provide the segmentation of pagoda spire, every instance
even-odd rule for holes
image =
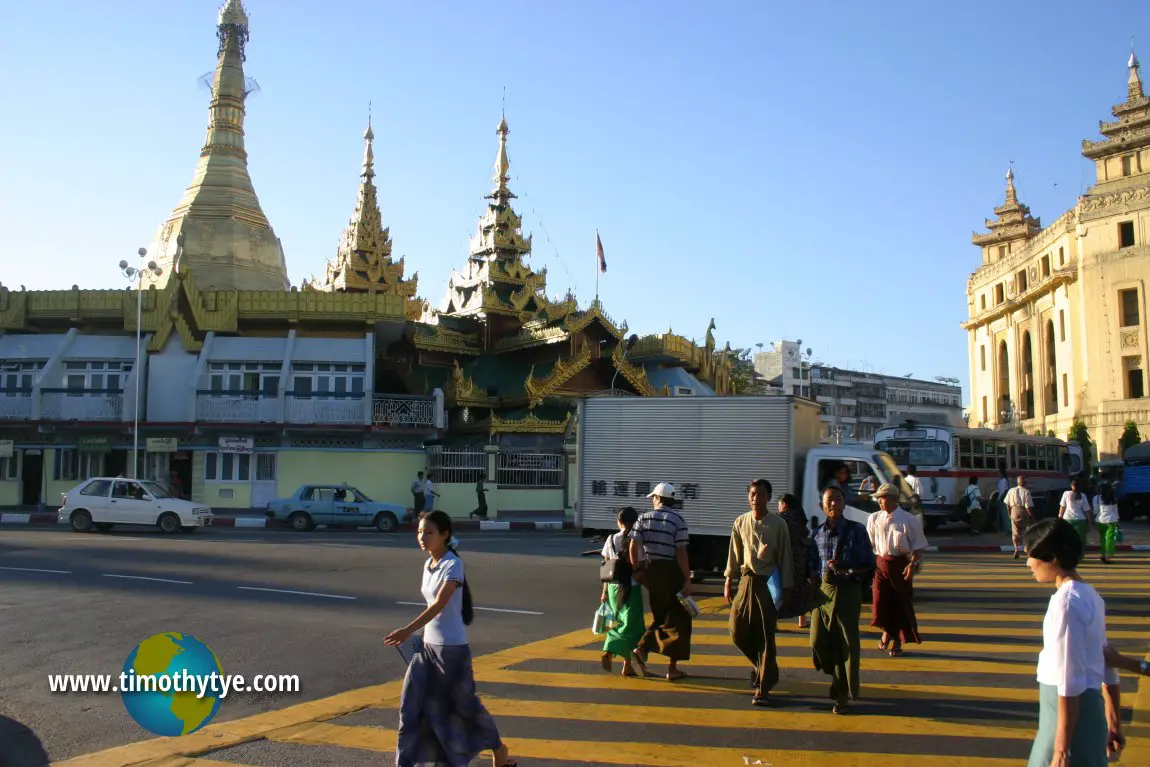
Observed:
[[[499,146],[494,167],[494,173],[492,180],[496,184],[495,188],[487,198],[494,200],[499,205],[507,205],[510,199],[516,199],[516,195],[509,190],[509,170],[510,166],[507,149],[507,137],[509,133],[508,123],[503,115],[497,129],[499,137]]]
[[[422,312],[422,303],[416,298],[418,275],[404,280],[405,260],[392,261],[393,245],[388,228],[383,226],[374,177],[374,137],[369,106],[368,122],[364,134],[364,151],[356,204],[347,226],[341,234],[336,256],[327,263],[323,279],[305,280],[301,289],[309,291],[377,292],[400,296],[405,299],[405,311],[409,319],[417,319]]]
[[[290,286],[282,247],[260,205],[249,174],[244,136],[244,119],[249,85],[243,69],[249,37],[249,17],[241,0],[226,0],[217,17],[217,64],[212,80],[207,133],[191,183],[161,229],[151,249],[161,266],[171,267],[175,258],[177,237],[184,235],[184,246],[179,268],[195,271],[197,285],[202,289],[231,290],[287,290]],[[174,277],[174,269],[166,267],[161,282]]]
[[[1130,57],[1128,61],[1129,76],[1128,79],[1128,101],[1144,98],[1143,84],[1140,77],[1140,63],[1132,46]]]
[[[989,248],[1000,246],[1005,246],[1008,252],[1011,245],[1017,241],[1025,241],[1036,235],[1041,229],[1040,219],[1033,217],[1028,206],[1019,202],[1015,182],[1015,178],[1012,165],[1006,175],[1006,190],[1004,203],[993,210],[997,218],[985,220],[985,225],[989,231],[984,233],[975,232],[972,237],[972,243],[984,248],[984,262],[988,263],[991,257]]]

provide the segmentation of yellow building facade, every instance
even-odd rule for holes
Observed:
[[[967,282],[968,319],[962,326],[967,330],[971,388],[970,425],[1066,435],[1076,419],[1085,424],[1101,458],[1114,457],[1126,421],[1134,421],[1144,435],[1150,432],[1150,411],[1146,375],[1150,351],[1145,325],[1147,281],[1150,277],[1150,99],[1145,94],[1136,55],[1128,61],[1127,99],[1113,108],[1113,121],[1100,123],[1101,141],[1084,140],[1081,154],[1095,163],[1096,182],[1059,218],[1045,228],[1020,200],[1013,171],[1007,173],[1005,200],[971,241],[981,250],[981,263]]]

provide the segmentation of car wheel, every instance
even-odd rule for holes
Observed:
[[[171,534],[178,533],[181,528],[181,523],[178,515],[168,512],[161,515],[157,522],[159,529],[166,534]]]
[[[298,532],[309,532],[315,529],[315,525],[310,516],[305,512],[299,511],[294,513],[288,518],[288,522],[292,529]]]
[[[398,522],[395,516],[389,512],[380,512],[375,519],[374,525],[380,533],[394,533],[398,528]]]
[[[86,510],[78,510],[71,515],[70,519],[72,530],[76,532],[83,533],[90,532],[93,527],[93,523],[91,515]]]

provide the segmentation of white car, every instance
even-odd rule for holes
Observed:
[[[75,532],[88,532],[94,529],[105,531],[117,524],[157,526],[164,533],[176,533],[182,530],[190,531],[211,524],[213,517],[210,508],[174,497],[156,481],[115,478],[91,478],[64,494],[58,514],[58,523],[69,523]]]

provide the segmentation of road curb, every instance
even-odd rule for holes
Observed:
[[[453,522],[456,531],[516,531],[520,532],[541,531],[554,531],[574,529],[574,522],[567,520],[530,521],[495,520],[458,520]],[[290,532],[292,528],[265,517],[249,516],[214,516],[209,527],[254,530],[273,530]],[[58,524],[57,513],[27,513],[5,512],[0,514],[0,525],[50,526]],[[415,523],[410,523],[407,529],[415,529]]]
[[[1015,549],[1010,545],[998,545],[988,544],[984,545],[966,544],[944,544],[940,546],[930,546],[925,550],[929,553],[978,553],[982,552],[1005,553],[1011,553]],[[1119,544],[1114,548],[1118,551],[1150,551],[1150,544]],[[1088,545],[1085,550],[1093,552],[1100,551],[1100,547],[1096,545]]]

